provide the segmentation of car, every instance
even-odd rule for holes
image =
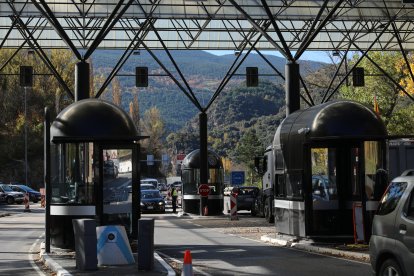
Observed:
[[[8,185],[14,190],[12,191],[20,192],[24,194],[29,193],[29,199],[34,203],[36,203],[40,201],[41,199],[41,193],[38,191],[36,191],[30,187],[27,186],[22,184],[11,184],[13,185]]]
[[[0,193],[3,193],[3,196],[1,198],[8,204],[12,204],[16,203],[20,204],[23,203],[24,199],[24,194],[20,192],[13,191],[13,189],[8,185],[4,184],[0,184]]]
[[[151,184],[157,189],[159,189],[159,183],[157,179],[151,178],[144,178],[146,179],[141,179],[140,183],[143,184]]]
[[[143,213],[148,212],[158,212],[165,213],[165,201],[163,197],[158,189],[151,189],[153,190],[147,189],[149,190],[142,190],[141,193],[141,201],[140,205],[142,214]]]
[[[259,188],[254,186],[242,186],[238,187],[233,187],[232,193],[237,195],[237,210],[244,210],[251,211],[254,201],[257,196],[259,192]]]
[[[152,184],[140,184],[140,187],[141,191],[144,190],[154,190],[157,188]]]
[[[401,176],[392,180],[381,199],[375,216],[372,225],[372,233],[369,244],[370,259],[371,266],[375,275],[394,275],[405,276],[414,275],[414,180],[414,176]]]

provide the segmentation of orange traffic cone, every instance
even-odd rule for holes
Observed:
[[[192,276],[194,275],[192,265],[192,259],[191,252],[190,250],[186,250],[184,254],[184,261],[181,276]]]
[[[24,212],[31,212],[30,207],[30,202],[29,202],[30,200],[29,193],[25,193],[24,200],[25,207]]]

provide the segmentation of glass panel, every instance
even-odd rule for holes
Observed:
[[[223,169],[209,169],[209,184],[208,182],[211,191],[210,194],[217,195],[222,194],[224,178]]]
[[[132,208],[132,171],[129,169],[131,165],[132,153],[131,149],[106,149],[102,150],[103,158],[103,212],[106,216],[107,224],[119,224],[124,225],[127,229],[130,228]]]
[[[199,170],[187,169],[182,171],[182,176],[183,188],[184,194],[196,195],[198,192],[198,188]]]
[[[84,204],[95,204],[94,188],[93,181],[92,159],[93,145],[92,143],[70,143],[66,144],[59,144],[51,147],[51,170],[52,204],[69,204],[73,205]]]
[[[387,171],[383,168],[383,164],[381,147],[381,143],[376,141],[367,141],[364,143],[365,155],[365,187],[366,195],[367,199],[372,200],[380,200],[387,186],[388,182],[388,175]]]
[[[336,172],[336,149],[320,148],[311,148],[312,180],[312,196],[314,201],[327,201],[337,199]]]

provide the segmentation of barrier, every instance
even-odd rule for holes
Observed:
[[[25,207],[24,212],[31,212],[30,207],[30,198],[29,193],[25,193],[24,200]]]
[[[98,266],[109,265],[122,265],[131,264],[135,263],[135,261],[130,247],[128,238],[124,227],[117,225],[110,225],[97,227],[96,226],[97,246]]]
[[[40,188],[41,197],[41,201],[40,204],[41,208],[45,208],[46,204],[45,197],[45,188]]]
[[[230,212],[230,220],[238,220],[237,211],[237,194],[232,194],[234,193],[230,194],[230,205],[231,209]]]
[[[192,276],[194,275],[192,265],[192,259],[191,252],[190,250],[186,250],[184,254],[184,259],[182,271],[181,276]]]

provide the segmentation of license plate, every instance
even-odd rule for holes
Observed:
[[[148,206],[147,209],[151,210],[155,207],[152,206]]]

